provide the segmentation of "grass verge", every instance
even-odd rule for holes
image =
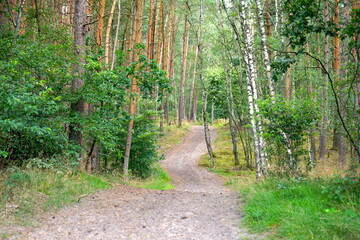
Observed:
[[[246,201],[241,210],[244,214],[244,220],[242,225],[247,227],[250,231],[260,233],[268,233],[266,239],[291,239],[296,240],[319,239],[327,240],[342,239],[360,239],[360,178],[355,176],[323,178],[312,177],[293,179],[270,179],[260,182],[255,182],[255,172],[248,170],[241,170],[241,167],[234,167],[233,162],[231,137],[227,126],[217,125],[218,137],[214,144],[215,166],[212,167],[208,155],[203,156],[199,164],[220,175],[226,179],[226,184],[232,189],[240,192]],[[243,158],[240,152],[240,166],[245,165]]]
[[[66,204],[78,201],[79,196],[92,193],[102,189],[107,189],[112,187],[112,183],[116,181],[115,177],[108,175],[91,175],[81,172],[76,171],[63,173],[53,170],[25,170],[14,168],[8,170],[0,175],[0,226],[12,225],[16,224],[25,225],[33,225],[33,215],[43,212],[59,208]]]
[[[171,183],[171,179],[170,177],[164,169],[158,164],[154,167],[154,169],[152,174],[150,178],[144,179],[134,179],[129,181],[128,184],[132,186],[137,187],[148,189],[161,190],[168,190],[173,189],[174,186]]]
[[[246,198],[247,203],[245,209],[245,222],[253,231],[260,232],[274,230],[275,234],[270,239],[292,239],[296,240],[309,239],[360,239],[360,214],[359,189],[359,178],[350,184],[341,177],[336,180],[332,179],[297,179],[293,180],[283,179],[271,179],[242,189],[241,192]],[[345,191],[353,187],[353,191]]]

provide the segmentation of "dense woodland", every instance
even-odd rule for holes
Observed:
[[[131,178],[146,179],[161,169],[157,163],[164,157],[159,152],[159,140],[172,126],[174,130],[189,124],[203,124],[209,157],[208,167],[234,179],[249,173],[252,179],[262,180],[242,191],[247,201],[245,220],[259,230],[268,231],[279,227],[279,234],[290,239],[358,239],[360,188],[359,184],[360,140],[360,0],[78,0],[0,0],[0,220],[8,221],[9,208],[17,206],[17,213],[36,211],[32,204],[41,204],[43,195],[56,206],[81,199],[63,200],[64,197],[89,193],[94,189],[109,188],[110,184],[96,178],[109,174],[127,180]],[[227,138],[222,140],[224,127],[219,130],[219,139],[228,143],[229,148],[226,166],[221,171],[222,157],[227,150],[212,142],[210,136],[211,124],[215,125],[221,121],[226,123]],[[337,177],[321,178],[316,173],[320,171],[327,172],[329,167]],[[320,165],[325,168],[311,171]]]
[[[359,2],[347,0],[296,1],[280,0],[253,1],[205,0],[190,1],[138,0],[131,1],[93,0],[48,1],[44,0],[2,0],[0,4],[0,20],[1,132],[0,167],[4,169],[14,166],[53,164],[80,166],[90,172],[112,169],[123,169],[124,175],[131,171],[134,175],[147,176],[153,162],[158,160],[156,138],[164,125],[175,124],[181,126],[183,121],[203,121],[210,155],[212,151],[208,136],[208,123],[220,118],[228,119],[233,143],[234,165],[244,164],[249,168],[256,168],[258,179],[273,174],[297,176],[305,169],[310,169],[317,161],[329,158],[335,151],[339,167],[359,164],[360,142]],[[239,145],[243,153],[239,158]]]

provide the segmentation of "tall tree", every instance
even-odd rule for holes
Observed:
[[[139,80],[134,77],[131,82],[130,103],[129,111],[130,117],[127,136],[123,171],[126,177],[128,175],[129,163],[131,147],[134,122],[135,112],[135,105],[138,97],[139,91],[138,83],[136,82]],[[143,0],[135,0],[135,3],[133,15],[133,41],[132,46],[136,46],[137,44],[141,44],[142,38],[142,32],[143,4]],[[132,62],[137,62],[139,58],[139,53],[133,48],[130,58]]]
[[[105,66],[107,66],[108,67],[110,55],[110,49],[111,45],[110,40],[110,35],[112,27],[113,18],[115,10],[116,4],[116,0],[112,0],[111,8],[110,13],[107,24],[105,38],[105,53],[104,60]]]
[[[186,12],[184,19],[184,25],[183,42],[182,55],[181,76],[179,90],[179,107],[178,112],[179,110],[178,117],[178,124],[180,127],[185,116],[185,89],[184,89],[186,73],[187,62],[188,44],[188,16]]]
[[[328,114],[329,116],[328,107],[328,84],[329,82],[328,75],[325,75],[323,93],[323,108],[324,110],[322,119],[320,135],[319,158],[322,159],[324,158],[327,150],[326,149],[327,139],[328,123],[329,119]],[[325,71],[329,72],[329,67],[330,49],[329,42],[330,40],[328,35],[325,36],[324,51],[324,65]],[[329,13],[329,4],[328,0],[325,1],[324,11],[325,21],[329,21],[330,20]]]
[[[74,54],[77,60],[74,65],[74,75],[75,77],[72,82],[72,92],[76,94],[81,89],[84,84],[84,78],[86,58],[86,43],[87,29],[86,24],[87,10],[87,5],[86,0],[75,0],[74,21]],[[78,145],[82,145],[82,136],[81,125],[77,122],[72,122],[69,127],[69,140],[74,142],[78,144]],[[82,115],[85,114],[85,103],[83,99],[79,96],[79,98],[76,102],[71,104],[71,110],[76,114]]]

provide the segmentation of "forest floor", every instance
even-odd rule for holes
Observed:
[[[82,198],[79,203],[68,206],[56,212],[46,214],[39,217],[39,224],[34,227],[26,227],[17,229],[18,233],[12,235],[10,239],[95,239],[116,239],[143,240],[147,239],[160,240],[194,239],[199,240],[206,239],[213,240],[258,239],[258,237],[247,233],[239,228],[241,215],[238,209],[239,199],[238,193],[234,192],[223,186],[223,180],[217,175],[198,166],[198,162],[201,156],[206,153],[206,147],[204,139],[202,126],[192,126],[183,141],[166,152],[166,159],[162,163],[163,167],[168,171],[173,181],[174,189],[165,191],[144,189],[123,185]],[[213,130],[213,139],[216,134]]]

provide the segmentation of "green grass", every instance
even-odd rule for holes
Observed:
[[[333,199],[333,193],[324,192],[324,189],[331,188],[333,183],[328,179],[309,179],[301,181],[278,179],[271,179],[248,187],[241,190],[241,192],[246,198],[247,203],[245,209],[245,223],[253,230],[258,232],[274,230],[275,234],[271,239],[280,239],[284,238],[297,240],[304,239],[360,239],[360,204],[359,199],[353,199],[348,195],[344,194],[344,201],[337,201]]]
[[[306,240],[310,239],[329,240],[343,239],[350,240],[360,239],[360,180],[347,182],[342,179],[309,177],[305,179],[290,180],[284,179],[271,179],[256,183],[254,171],[234,167],[233,161],[231,137],[227,126],[220,123],[217,127],[218,137],[214,144],[215,164],[213,168],[207,154],[202,157],[200,164],[226,179],[225,185],[240,193],[246,200],[240,211],[244,213],[243,227],[247,227],[251,232],[266,233],[266,239],[279,239]],[[243,155],[240,154],[240,165],[245,166]]]
[[[170,177],[164,169],[159,165],[157,165],[154,169],[152,176],[147,179],[142,180],[136,179],[129,182],[129,185],[133,186],[147,189],[164,190],[168,190],[173,189],[174,186],[171,184],[171,180]]]

